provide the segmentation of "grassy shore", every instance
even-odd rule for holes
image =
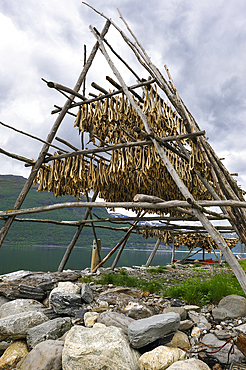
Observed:
[[[169,266],[160,266],[156,268],[151,268],[141,273],[141,276],[132,276],[122,268],[116,272],[104,274],[95,279],[90,277],[83,280],[86,281],[94,281],[98,284],[119,286],[136,287],[143,291],[148,291],[162,296],[184,300],[188,304],[195,304],[201,306],[212,303],[216,303],[224,297],[228,295],[235,294],[246,297],[243,291],[232,271],[226,262],[221,266],[204,267],[199,265],[179,268],[175,265]],[[246,261],[238,261],[244,270],[246,270]]]

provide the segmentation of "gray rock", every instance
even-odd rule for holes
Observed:
[[[182,321],[181,320],[179,330],[182,331],[186,331],[190,329],[194,324],[192,320],[187,320],[189,319]]]
[[[0,318],[3,318],[8,316],[30,311],[41,311],[46,308],[43,304],[35,300],[31,299],[15,299],[17,300],[9,301],[0,307]]]
[[[233,330],[236,331],[234,332],[238,334],[242,334],[246,335],[246,323],[244,324],[243,324],[233,328]]]
[[[137,320],[149,317],[153,315],[153,310],[148,306],[144,304],[134,301],[129,301],[127,305],[123,305],[122,301],[118,303],[117,302],[117,306],[116,310],[125,315],[136,320]]]
[[[119,313],[115,312],[104,312],[97,318],[97,322],[101,323],[107,326],[113,326],[121,328],[126,335],[128,334],[128,326],[135,320],[131,318]]]
[[[232,337],[234,337],[238,334],[236,334],[236,330],[235,329],[237,328],[234,328],[235,332],[233,331],[217,330],[214,331],[214,333],[219,340],[226,340]]]
[[[46,296],[46,292],[40,288],[39,287],[35,287],[22,284],[18,284],[18,289],[20,293],[20,297],[27,298],[27,299],[44,300],[44,299]]]
[[[48,321],[48,317],[41,312],[32,311],[27,312],[9,316],[5,318],[0,319],[0,341],[6,340],[14,340],[18,339],[25,338],[29,329],[33,327]]]
[[[139,370],[138,358],[140,357],[137,351],[131,348],[127,339],[121,329],[112,326],[108,327],[97,327],[89,329],[82,326],[73,326],[66,336],[64,348],[62,355],[62,362],[63,370],[86,370],[90,369],[97,370],[109,369],[126,370]]]
[[[168,307],[170,308],[165,308],[163,312],[164,313],[174,312],[179,314],[180,316],[181,321],[186,320],[187,316],[187,312],[184,307]]]
[[[55,288],[56,286],[57,288],[57,282],[53,281],[45,281],[47,282],[42,282],[37,285],[37,287],[42,289],[43,290],[47,292],[49,292]]]
[[[84,325],[84,316],[87,311],[87,309],[81,309],[78,311],[77,312],[73,321],[73,324],[80,325]]]
[[[228,353],[231,349],[232,343],[227,343],[222,349],[215,353],[210,353],[210,356],[216,358],[220,363],[225,364],[227,363],[228,359]],[[222,340],[218,340],[218,339],[214,334],[208,333],[210,334],[207,334],[203,337],[202,342],[208,345],[216,347],[222,346],[226,341]],[[240,358],[245,358],[240,351],[235,345],[234,348],[234,354],[230,354],[229,359],[229,364],[233,361],[240,362]]]
[[[79,294],[72,293],[68,293],[54,292],[50,295],[50,305],[54,311],[56,313],[60,315],[67,316],[75,316],[77,311],[82,308],[82,304],[81,297]]]
[[[234,318],[246,316],[246,300],[244,297],[236,295],[230,295],[225,297],[220,301],[218,305],[218,309],[223,309],[226,313],[228,318]],[[213,317],[215,313],[217,314],[216,309],[212,311]]]
[[[30,349],[34,348],[37,344],[49,339],[55,340],[59,338],[65,334],[66,332],[70,330],[71,326],[71,318],[67,317],[63,317],[65,318],[59,318],[53,319],[32,328],[28,330],[27,335],[27,344]]]
[[[176,313],[169,313],[165,314],[155,315],[151,317],[135,321],[130,324],[128,328],[128,337],[131,344],[133,348],[139,348],[144,346],[170,333],[178,330],[180,323],[180,315]]]
[[[93,298],[93,293],[89,285],[90,284],[83,283],[81,291],[81,295],[82,301],[84,301],[86,303],[91,303],[93,301],[94,297]]]
[[[39,310],[43,313],[51,320],[55,318],[59,317],[61,316],[54,312],[55,311],[51,308],[45,308],[41,310]]]
[[[51,291],[50,296],[50,298],[52,294],[56,292],[65,293],[69,294],[70,293],[76,294],[80,294],[80,290],[81,290],[80,286],[77,285],[71,282],[67,281],[65,282],[59,282],[57,287],[56,287]]]
[[[25,356],[19,363],[16,368],[16,370],[62,370],[62,353],[64,342],[62,341],[47,340],[41,343],[40,343]]]
[[[221,321],[227,318],[228,311],[224,308],[215,308],[212,310],[212,314],[215,321]]]

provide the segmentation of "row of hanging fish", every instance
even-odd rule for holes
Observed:
[[[139,116],[123,94],[122,96],[116,97],[112,97],[92,103],[80,106],[77,115],[74,126],[79,128],[79,132],[88,132],[95,135],[108,143],[119,144],[121,137],[129,142],[129,136],[122,131],[123,127],[131,136],[138,138],[133,130],[133,126],[136,126],[142,129],[144,129],[143,123]],[[146,95],[144,104],[139,103],[135,98],[135,101],[140,107],[148,119],[155,133],[162,137],[179,134],[186,133],[186,130],[182,120],[177,113],[173,111],[169,105],[164,102],[155,89],[151,86],[150,92],[146,87]]]
[[[131,202],[136,193],[140,193],[157,196],[167,201],[175,199],[183,200],[183,196],[167,170],[154,146],[142,146],[128,147],[112,151],[110,162],[94,157],[90,158],[80,155],[56,160],[40,169],[36,179],[39,185],[37,190],[53,192],[55,196],[61,196],[67,194],[80,198],[82,194],[91,190],[100,192],[100,196],[106,201],[113,202],[118,201]],[[115,144],[124,142],[138,141],[138,135],[133,129],[134,125],[144,130],[143,122],[123,95],[115,98],[112,97],[95,103],[80,105],[74,126],[79,127],[79,132],[89,132],[92,138],[96,135],[106,143]],[[211,176],[198,148],[191,140],[185,139],[180,142],[190,150],[190,162],[164,147],[164,151],[175,169],[195,199],[211,199],[206,189],[201,183],[194,171],[194,168],[199,169],[207,180],[211,182]],[[187,133],[182,120],[158,94],[156,90],[151,87],[149,92],[147,88],[144,104],[138,103],[148,119],[154,132],[160,137]],[[177,214],[172,208],[156,212],[162,214]]]
[[[111,158],[109,162],[100,158],[87,158],[83,155],[79,155],[62,159],[54,159],[50,165],[45,165],[39,171],[35,182],[39,184],[38,191],[44,191],[53,192],[55,196],[60,196],[68,194],[75,196],[80,199],[82,195],[91,190],[100,192],[100,197],[109,202],[132,202],[134,195],[140,193],[157,196],[167,201],[175,199],[183,200],[181,193],[152,145],[144,147],[135,147],[119,149],[112,152]],[[167,154],[174,167],[194,197],[198,199],[208,196],[206,188],[200,183],[195,173],[189,171],[189,164],[184,161],[182,162],[177,155],[169,151]],[[176,214],[173,209],[166,209],[161,211],[156,211],[160,214],[166,214],[169,212]]]
[[[133,129],[134,126],[144,130],[144,126],[142,121],[123,93],[121,96],[108,98],[80,106],[77,115],[74,126],[78,128],[79,132],[86,132],[90,134],[90,139],[95,145],[95,138],[98,138],[102,142],[110,144],[116,144],[124,142],[135,141],[139,139],[138,135]],[[161,138],[174,135],[186,134],[187,132],[183,121],[179,116],[160,96],[157,92],[157,88],[151,87],[149,91],[146,87],[145,99],[143,104],[133,97],[146,116],[154,133]],[[209,171],[199,150],[193,141],[188,139],[184,139],[179,142],[190,149],[190,161],[189,165],[191,170],[195,168],[203,172]]]
[[[146,239],[150,238],[157,237],[162,241],[164,241],[166,245],[174,244],[175,249],[181,246],[185,246],[190,250],[197,247],[205,249],[209,254],[214,249],[218,249],[217,245],[212,238],[208,235],[204,235],[193,233],[181,233],[177,235],[173,236],[169,231],[165,231],[160,228],[155,228],[149,227],[142,230],[142,237]],[[234,248],[238,242],[238,238],[232,237],[223,237],[225,241],[230,249]]]

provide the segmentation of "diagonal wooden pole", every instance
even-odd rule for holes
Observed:
[[[211,236],[222,252],[233,271],[243,290],[246,294],[246,276],[242,268],[234,256],[232,252],[226,243],[221,235],[203,213],[200,209],[191,193],[180,178],[178,174],[172,164],[169,160],[162,146],[153,137],[151,139],[162,161],[165,165],[169,173],[178,187],[180,191],[186,200],[193,206],[193,210],[195,214],[201,223],[207,231]],[[104,46],[103,41],[95,32],[91,26],[90,28],[91,32],[92,32],[99,43],[100,52],[101,51],[119,82],[122,88],[130,103],[136,112],[142,120],[146,130],[147,134],[152,135],[152,129],[150,124],[145,115],[138,105],[137,105],[127,87],[122,77],[110,58]]]
[[[13,208],[15,210],[20,208],[26,196],[32,185],[37,173],[43,162],[45,157],[45,154],[48,150],[51,143],[54,138],[56,133],[66,114],[75,96],[71,95],[66,101],[50,132],[46,140],[47,143],[45,143],[41,150],[38,158],[34,165],[28,178],[22,190],[17,199]],[[92,50],[87,62],[82,71],[73,90],[76,92],[78,92],[94,59],[99,46],[97,41]],[[10,216],[5,222],[0,232],[0,248],[2,244],[14,219],[15,216]],[[102,31],[101,36],[102,38],[106,34],[108,30],[111,23],[107,21]]]
[[[147,263],[146,261],[146,266],[149,267],[151,262],[152,262],[152,260],[154,257],[159,247],[161,241],[160,238],[158,238],[156,243],[153,249],[153,250],[148,258]]]

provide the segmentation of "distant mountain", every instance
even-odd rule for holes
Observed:
[[[4,244],[27,245],[50,245],[65,246],[70,243],[77,228],[72,226],[63,226],[46,223],[22,222],[14,221],[5,239]],[[17,198],[25,183],[26,179],[22,176],[8,175],[0,175],[0,210],[7,210],[12,209]],[[73,202],[77,199],[71,196],[54,197],[52,193],[44,192],[37,192],[37,186],[32,186],[21,208],[27,208],[36,207],[58,203]],[[59,221],[77,221],[82,219],[85,212],[86,208],[64,208],[64,209],[29,215],[25,215],[21,218],[49,219]],[[97,237],[102,240],[102,247],[108,247],[113,248],[123,236],[125,232],[98,228],[96,230]],[[94,236],[93,231],[91,227],[84,227],[76,246],[91,246],[93,242]],[[151,242],[148,242],[139,235],[131,234],[128,244],[134,243],[134,247],[143,247],[155,243],[155,239],[151,239]],[[111,217],[105,208],[93,208],[92,212],[99,218]],[[117,225],[103,222],[102,225],[119,227],[126,226],[125,222]],[[2,227],[4,221],[0,219],[0,227]],[[87,201],[83,197],[80,201]]]

